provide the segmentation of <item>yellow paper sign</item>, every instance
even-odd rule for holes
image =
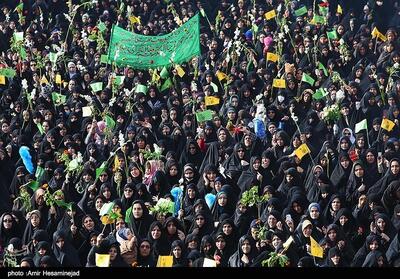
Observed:
[[[311,255],[316,257],[323,258],[323,248],[310,236],[311,251]]]
[[[1,75],[0,76],[0,83],[1,85],[5,85],[6,81],[5,83],[5,76]]]
[[[275,17],[276,17],[276,13],[275,10],[272,10],[268,12],[264,15],[267,20],[269,20]]]
[[[185,71],[183,69],[180,65],[176,65],[175,70],[176,68],[177,73],[181,78],[185,75]]]
[[[395,123],[392,121],[388,119],[384,118],[383,120],[382,118],[381,128],[386,130],[390,132],[395,126]]]
[[[49,83],[46,77],[46,76],[43,75],[40,81],[41,84],[45,83],[43,84],[48,84]]]
[[[279,58],[279,55],[269,52],[267,54],[267,59],[268,61],[277,62]]]
[[[173,263],[173,256],[159,256],[158,258],[157,265],[155,266],[160,267],[172,267]]]
[[[108,254],[97,254],[96,252],[95,256],[96,266],[99,267],[109,267],[110,263],[110,255]]]
[[[305,144],[300,145],[295,151],[295,155],[301,160],[306,154],[310,153],[310,149],[308,148],[307,144],[303,143]]]
[[[228,76],[224,73],[220,71],[218,71],[217,70],[216,75],[219,81],[221,81],[228,78]]]
[[[220,103],[220,99],[216,97],[212,96],[206,96],[205,99],[205,105],[208,106],[215,105]]]
[[[273,82],[273,87],[280,88],[286,88],[286,81],[283,79],[274,79]]]
[[[59,74],[57,74],[55,78],[55,82],[58,84],[61,84],[62,82],[61,75]]]

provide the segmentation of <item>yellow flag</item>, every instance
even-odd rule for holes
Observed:
[[[269,52],[267,54],[267,59],[268,61],[277,62],[279,58],[279,55]]]
[[[97,268],[98,267],[109,267],[110,263],[110,255],[108,254],[97,254],[96,252],[95,256],[95,260]]]
[[[0,85],[5,85],[5,76],[1,75],[0,76]]]
[[[265,18],[268,20],[272,19],[272,18],[276,17],[276,13],[275,10],[272,10],[264,14]]]
[[[158,259],[156,267],[172,267],[173,263],[173,256],[159,256]]]
[[[45,83],[43,84],[48,84],[49,83],[46,77],[46,76],[43,75],[40,81],[41,84]]]
[[[103,225],[113,224],[115,221],[115,220],[111,218],[107,215],[104,215],[100,217],[100,219]]]
[[[375,26],[371,33],[373,39],[374,38],[378,38],[382,41],[386,41],[387,40],[386,36],[384,36]]]
[[[220,99],[216,97],[212,96],[206,96],[205,99],[205,105],[208,106],[215,105],[220,103]]]
[[[55,78],[55,82],[58,84],[61,84],[62,82],[61,75],[59,74],[57,74]]]
[[[343,11],[341,6],[339,4],[337,7],[337,13],[342,14],[343,14]]]
[[[175,70],[176,68],[177,73],[181,78],[185,75],[185,71],[184,70],[180,65],[176,65]]]
[[[156,82],[160,80],[160,76],[157,72],[157,69],[154,69],[152,73],[152,80],[150,81],[155,82]]]
[[[132,25],[133,24],[137,23],[141,24],[141,21],[139,17],[134,16],[130,16],[129,19]]]
[[[311,255],[316,257],[323,258],[323,248],[310,236],[311,251]]]
[[[220,71],[218,71],[217,70],[216,75],[219,81],[221,81],[228,78],[228,76],[224,73]]]
[[[310,149],[308,148],[307,144],[303,143],[305,144],[300,145],[295,151],[295,155],[301,160],[306,154],[310,153]]]
[[[273,87],[280,88],[286,88],[286,81],[283,79],[273,79]]]
[[[384,118],[383,120],[382,118],[381,128],[386,130],[390,132],[394,128],[395,124],[394,122],[388,119]]]
[[[113,169],[114,173],[118,168],[119,170],[120,164],[118,156],[114,156],[114,165]]]

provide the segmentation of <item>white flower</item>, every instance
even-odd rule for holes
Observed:
[[[109,104],[110,107],[112,107],[116,100],[116,97],[112,97],[114,98],[110,99]]]
[[[278,33],[278,39],[283,39],[284,38],[284,34],[282,33]]]
[[[238,29],[237,28],[234,32],[235,35],[234,38],[236,41],[238,39],[240,34],[240,30]]]
[[[12,102],[10,105],[10,109],[13,109],[14,108],[14,104]]]
[[[121,147],[124,146],[125,142],[125,139],[123,134],[122,133],[120,129],[118,138],[119,140],[119,144]]]
[[[395,62],[397,63],[394,63],[393,67],[397,69],[398,67],[399,69],[399,63]]]
[[[28,84],[26,79],[23,79],[22,82],[22,87],[23,89],[27,89],[28,88]]]
[[[196,129],[197,134],[199,134],[203,133],[203,129],[199,127]]]
[[[288,25],[285,24],[283,27],[285,33],[289,33],[290,31]]]
[[[91,3],[91,4],[96,5],[98,2],[98,0],[92,0]]]
[[[191,86],[190,87],[192,91],[197,91],[197,85],[195,81],[193,80],[192,79]]]
[[[34,99],[36,94],[36,88],[34,88],[31,93],[30,95],[31,99]]]
[[[228,46],[227,44],[228,51],[232,46],[232,41],[229,41]]]
[[[129,4],[127,7],[127,14],[130,15],[132,14],[132,8]]]
[[[86,95],[81,95],[81,97],[83,97],[87,102],[91,103],[92,102],[92,98],[90,96]]]
[[[258,101],[262,99],[263,97],[263,95],[262,94],[258,94],[256,97],[256,101]]]
[[[110,152],[110,157],[113,157],[115,154],[115,152]]]
[[[126,96],[130,96],[131,91],[129,89],[125,88],[123,89],[124,91],[124,93]]]

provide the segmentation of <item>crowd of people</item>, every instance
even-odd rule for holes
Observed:
[[[60,0],[2,0],[0,4],[0,250],[3,267],[90,267],[102,265],[100,256],[109,255],[105,265],[112,267],[156,267],[159,256],[172,256],[172,267],[249,267],[272,266],[299,267],[400,267],[400,116],[400,2],[396,0],[103,0],[96,1]],[[197,13],[201,15],[199,42],[202,54],[180,65],[173,64],[164,68],[140,70],[114,63],[107,50],[113,25],[147,36],[160,36],[172,32]]]

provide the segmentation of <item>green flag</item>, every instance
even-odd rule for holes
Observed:
[[[319,23],[324,24],[325,22],[325,18],[322,16],[314,15],[313,20],[315,23]]]
[[[171,80],[169,77],[163,84],[160,90],[160,91],[164,91],[164,90],[168,89],[173,85]]]
[[[39,180],[40,180],[44,173],[44,169],[40,166],[37,166],[35,174],[36,179]]]
[[[295,11],[295,16],[298,17],[303,15],[307,13],[308,11],[306,7],[304,6],[296,10]]]
[[[177,29],[170,33],[160,36],[145,36],[127,31],[115,25],[113,27],[110,40],[108,57],[119,66],[124,65],[128,65],[136,69],[144,69],[155,68],[164,66],[168,66],[172,64],[181,64],[190,60],[192,57],[200,55],[199,26],[199,14],[197,14]]]
[[[169,74],[167,68],[165,67],[164,66],[160,73],[160,77],[164,79],[168,78]]]
[[[2,75],[6,77],[13,78],[15,76],[16,72],[14,69],[10,68],[4,68],[0,69],[0,75]]]
[[[55,202],[57,205],[57,206],[70,210],[72,210],[72,201],[71,203],[67,203],[63,200],[55,200]]]
[[[106,29],[106,25],[102,22],[101,21],[98,25],[98,28],[101,33],[103,33]]]
[[[23,3],[22,1],[21,3],[17,5],[14,11],[16,11],[18,13],[22,13],[24,4]]]
[[[115,76],[114,84],[115,83],[117,85],[121,85],[123,82],[125,78],[125,76]]]
[[[23,41],[24,37],[24,33],[22,32],[16,32],[15,31],[14,36],[15,41]]]
[[[130,224],[128,223],[132,223],[130,221],[130,217],[132,214],[132,206],[131,206],[126,210],[125,217],[125,223]]]
[[[45,132],[43,127],[41,123],[39,123],[41,122],[37,123],[37,127],[41,135],[42,133],[42,136]]]
[[[204,110],[206,111],[196,113],[196,118],[198,122],[202,122],[207,121],[212,119],[212,117],[213,111],[211,110]]]
[[[55,63],[56,63],[57,59],[57,53],[50,52],[49,54],[49,58],[50,62]]]
[[[147,94],[147,90],[148,90],[147,86],[141,84],[137,84],[136,87],[135,92],[137,93],[141,92],[142,93]]]
[[[204,17],[206,17],[206,14],[203,8],[200,9],[200,14]]]
[[[107,163],[106,165],[106,162],[103,162],[100,167],[96,169],[96,179],[98,179],[98,178],[101,174],[102,173],[105,171]]]
[[[101,55],[100,60],[100,62],[104,64],[108,64],[108,56],[106,55]]]
[[[108,115],[106,115],[105,118],[106,126],[112,130],[115,126],[115,124],[116,124],[114,119]]]
[[[93,91],[93,92],[97,92],[102,90],[103,88],[103,83],[101,82],[97,82],[95,83],[91,83],[90,86]]]
[[[318,69],[323,70],[325,76],[328,76],[328,72],[324,65],[320,62],[319,61],[318,68]]]
[[[252,30],[254,35],[252,36],[255,36],[258,32],[259,28],[258,25],[253,23],[252,26]]]
[[[302,78],[302,80],[300,80],[306,82],[312,86],[314,85],[315,81],[313,78],[305,73],[303,73]]]
[[[367,125],[367,121],[368,120],[364,119],[363,120],[356,124],[355,127],[355,133],[357,133],[362,130],[364,129],[368,131]]]
[[[55,92],[53,92],[52,95],[52,99],[53,103],[57,105],[64,104],[66,101],[66,96],[63,95]]]
[[[333,39],[334,40],[338,39],[338,37],[336,31],[337,30],[332,30],[334,31],[327,32],[327,36],[329,39]]]
[[[33,180],[29,182],[26,186],[30,188],[34,191],[36,191],[40,186],[39,182],[35,181],[34,182]]]
[[[329,9],[330,8],[326,7],[319,6],[319,11],[322,16],[326,16],[328,14],[329,10]]]
[[[318,89],[317,89],[315,93],[314,93],[312,97],[314,98],[312,99],[319,100],[323,98],[330,93],[328,91],[326,88],[320,88]]]

